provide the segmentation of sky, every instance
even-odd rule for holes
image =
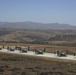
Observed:
[[[76,0],[0,0],[0,22],[21,22],[30,21],[34,22],[49,23],[59,23],[63,24],[63,23],[65,24],[76,25]]]

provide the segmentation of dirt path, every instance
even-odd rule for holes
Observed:
[[[0,52],[11,53],[24,55],[28,55],[32,56],[30,55],[34,56],[45,57],[54,58],[61,59],[74,60],[76,61],[76,56],[71,55],[67,55],[67,57],[59,57],[55,54],[51,53],[37,54],[33,53],[35,52],[29,51],[26,53],[21,53],[21,52],[17,50],[13,51],[8,51],[7,49],[3,49],[1,50],[0,51]]]

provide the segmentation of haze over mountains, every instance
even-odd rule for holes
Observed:
[[[25,22],[0,22],[0,28],[17,28],[30,29],[76,29],[76,26],[71,25],[67,24],[63,24],[55,23],[40,23],[27,21]]]

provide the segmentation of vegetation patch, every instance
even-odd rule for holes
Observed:
[[[75,75],[76,73],[76,65],[75,67],[76,63],[75,61],[63,60],[53,59],[49,58],[45,58],[30,56],[32,57],[28,56],[12,54],[4,53],[0,53],[0,74],[3,75]]]

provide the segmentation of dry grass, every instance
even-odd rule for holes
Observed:
[[[49,58],[45,58],[30,56],[17,55],[15,54],[0,53],[0,75],[75,75],[76,73],[76,62],[74,61],[66,60],[62,60]],[[41,37],[40,39],[48,40],[50,37],[54,37],[56,35],[69,34],[70,35],[76,35],[76,31],[66,31],[68,30],[64,31],[66,30],[60,31],[62,30],[58,31],[53,31],[51,30],[43,32],[45,31],[35,31],[16,30],[14,32],[14,30],[9,34],[8,34],[0,36],[0,39],[7,40],[15,39],[19,41],[21,40],[22,41],[29,41],[39,39],[38,37],[40,36]],[[49,44],[45,45],[39,44],[31,44],[15,43],[0,43],[0,47],[2,47],[4,45],[6,49],[8,47],[6,46],[13,47],[18,46],[26,48],[28,48],[29,45],[30,49],[30,50],[37,49],[42,49],[42,51],[45,47],[47,53],[48,52],[52,52],[56,51],[60,50],[58,51],[69,50],[71,54],[76,53],[76,39],[73,40],[73,38],[71,41],[63,40],[59,41],[61,40],[47,41],[51,44],[47,45]],[[72,36],[71,37],[72,39]]]
[[[29,57],[31,56],[27,56],[12,54],[0,53],[0,75],[75,75],[76,73],[76,65],[75,67],[76,63],[76,62],[67,60],[66,61],[64,60],[53,59],[47,58],[35,57],[33,56]]]

